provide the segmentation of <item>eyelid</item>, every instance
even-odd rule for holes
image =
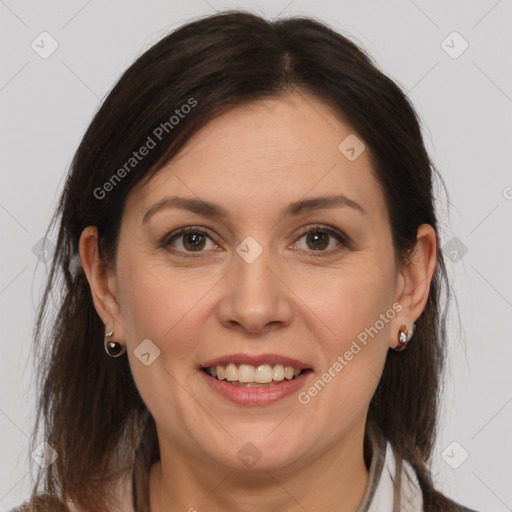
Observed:
[[[159,247],[165,249],[169,246],[172,241],[188,233],[198,233],[206,236],[216,245],[218,245],[210,234],[208,229],[203,227],[189,226],[179,228],[168,233],[162,238]],[[197,257],[207,251],[199,251],[195,253],[191,251],[184,251],[172,249],[167,249],[170,252],[188,257]]]
[[[334,237],[339,241],[341,246],[351,249],[352,240],[342,231],[332,226],[317,223],[308,225],[300,229],[299,233],[295,235],[294,240],[292,244],[296,243],[303,236],[311,232],[322,231]],[[172,231],[166,234],[162,239],[159,247],[166,249],[170,244],[174,240],[188,233],[198,233],[207,237],[217,246],[219,245],[210,233],[210,229],[197,226],[186,226]],[[197,257],[208,251],[196,251],[198,252],[167,249],[170,252],[187,257]],[[340,251],[339,247],[331,250],[313,251],[304,251],[316,256],[325,256],[334,254]]]
[[[318,224],[312,224],[307,226],[303,228],[299,231],[299,235],[301,236],[315,230],[327,232],[327,233],[338,236],[343,242],[347,244],[352,240],[348,237],[345,233],[339,229],[332,226],[316,223]]]
[[[311,232],[320,231],[324,232],[336,238],[340,242],[341,248],[339,247],[330,250],[318,251],[305,251],[314,256],[326,256],[336,254],[344,248],[348,249],[352,248],[352,240],[341,230],[332,226],[316,223],[317,224],[312,224],[302,228],[297,236],[296,240],[300,239],[303,236]]]

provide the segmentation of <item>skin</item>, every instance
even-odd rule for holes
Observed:
[[[436,236],[431,225],[419,226],[416,249],[409,263],[400,268],[395,261],[386,204],[366,152],[350,162],[337,147],[353,130],[325,103],[313,96],[296,92],[239,106],[212,121],[190,139],[181,152],[144,186],[139,184],[128,196],[123,217],[115,269],[106,267],[98,257],[96,227],[86,227],[80,241],[80,254],[97,312],[116,341],[125,344],[134,380],[157,425],[161,460],[150,469],[150,504],[152,512],[196,510],[252,512],[262,510],[290,512],[309,510],[356,511],[362,500],[369,476],[363,457],[363,436],[368,406],[382,372],[388,350],[397,345],[397,332],[403,323],[410,329],[425,307],[435,266]],[[357,335],[391,309],[395,302],[402,307],[349,363],[306,405],[299,403],[295,394],[265,406],[239,406],[210,390],[197,371],[201,361],[236,352],[283,354],[304,361],[314,369],[302,391],[310,386],[348,349]],[[178,209],[160,210],[144,225],[141,220],[147,209],[167,195],[200,198],[218,203],[229,212],[229,219],[221,220]],[[345,207],[306,212],[296,217],[281,217],[279,211],[293,201],[341,193],[358,202],[368,213]],[[159,245],[166,235],[188,225],[207,232],[198,252],[187,237],[179,236],[167,248]],[[321,251],[304,232],[313,224],[341,229],[352,241],[346,245],[319,229]],[[160,348],[160,356],[147,367],[134,356],[135,348],[147,337]],[[236,247],[249,235],[261,245],[263,253],[250,264],[236,254]],[[246,467],[236,454],[247,442],[253,443],[263,456],[252,468]]]

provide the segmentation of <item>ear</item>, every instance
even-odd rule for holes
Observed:
[[[396,315],[389,346],[396,347],[398,343],[397,335],[401,325],[405,325],[410,332],[413,325],[423,311],[428,299],[431,281],[436,267],[437,249],[437,240],[434,228],[428,224],[421,224],[418,229],[416,246],[407,263],[401,268],[397,280],[397,294],[394,300],[402,305],[402,310]]]
[[[82,231],[79,242],[79,251],[83,269],[88,280],[95,309],[105,325],[105,332],[114,331],[113,339],[118,342],[125,342],[125,337],[124,324],[119,304],[117,286],[117,278],[114,270],[106,265],[104,261],[100,257],[98,245],[98,234],[96,226],[89,226]]]

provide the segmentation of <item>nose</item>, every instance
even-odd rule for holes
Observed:
[[[264,249],[256,259],[245,258],[243,250],[235,255],[233,265],[224,282],[225,290],[218,307],[217,312],[223,326],[253,334],[260,334],[290,325],[293,314],[293,309],[292,305],[293,293],[287,286],[283,270],[269,249]]]

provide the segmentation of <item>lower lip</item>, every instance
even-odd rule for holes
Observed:
[[[245,387],[229,384],[225,381],[219,380],[207,374],[205,370],[200,370],[200,373],[210,387],[215,391],[235,403],[242,405],[263,405],[275,402],[298,391],[304,384],[309,375],[313,373],[310,369],[292,380],[287,381],[267,387]]]

